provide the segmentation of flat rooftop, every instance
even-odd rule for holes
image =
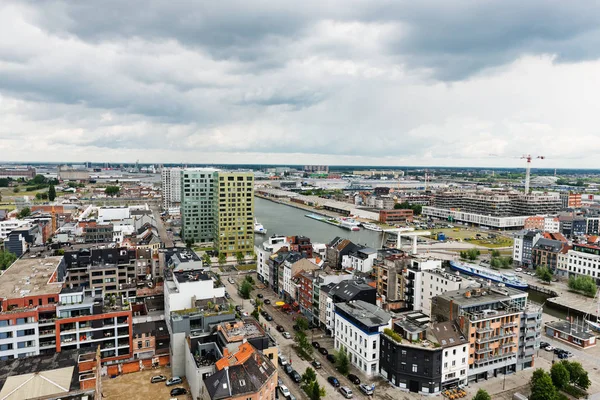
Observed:
[[[244,320],[238,321],[224,322],[218,325],[217,329],[222,333],[228,343],[241,341],[245,338],[246,339],[266,336],[265,332],[254,318],[245,318]]]
[[[546,322],[546,326],[558,331],[562,332],[573,337],[583,340],[588,340],[596,335],[589,329],[581,325],[571,323],[567,321]]]
[[[57,279],[57,269],[63,258],[61,255],[56,257],[36,258],[23,258],[16,261],[0,276],[0,296],[8,299],[39,295],[58,294],[62,288],[62,282],[50,282],[50,279]]]
[[[468,307],[483,304],[487,304],[507,300],[507,298],[520,297],[527,297],[527,293],[510,287],[484,286],[480,288],[467,288],[456,291],[449,291],[437,297],[445,299],[463,307]]]
[[[342,311],[356,320],[369,327],[374,326],[381,326],[386,324],[391,320],[391,315],[377,306],[360,300],[356,300],[348,303],[337,303],[334,309]]]
[[[173,278],[177,280],[180,283],[199,281],[206,281],[211,280],[210,276],[204,272],[200,270],[192,270],[190,271],[173,271]]]

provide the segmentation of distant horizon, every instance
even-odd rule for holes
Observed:
[[[284,167],[288,167],[302,170],[305,165],[324,165],[332,169],[340,169],[344,170],[357,169],[355,170],[364,169],[369,170],[373,169],[390,170],[420,170],[424,169],[447,170],[455,170],[459,171],[468,170],[516,171],[520,171],[525,172],[525,166],[521,167],[497,167],[475,166],[439,166],[431,165],[425,166],[405,165],[401,166],[379,165],[351,165],[305,164],[255,164],[241,163],[237,164],[223,163],[183,163],[139,162],[137,165],[141,167],[153,166],[158,164],[168,168],[185,166],[190,168],[199,167],[226,167],[258,169]],[[21,165],[25,166],[48,165],[54,166],[63,165],[78,165],[90,163],[94,166],[100,166],[107,164],[130,166],[135,166],[136,162],[106,162],[84,161],[47,162],[41,161],[0,161],[0,165]],[[581,171],[584,172],[595,172],[600,174],[600,168],[562,168],[558,167],[554,168],[547,167],[543,168],[537,168],[531,167],[531,172],[544,173],[549,172],[553,174],[555,170],[560,173]]]

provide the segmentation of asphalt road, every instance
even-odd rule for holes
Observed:
[[[165,247],[170,248],[174,246],[173,240],[172,240],[165,227],[160,215],[159,209],[153,206],[151,208],[152,212],[157,224],[158,233],[160,240],[164,243]]]

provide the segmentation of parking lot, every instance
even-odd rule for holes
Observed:
[[[192,398],[188,395],[170,396],[170,390],[176,387],[183,387],[189,391],[189,388],[183,376],[183,384],[167,387],[164,382],[152,384],[150,382],[151,377],[157,375],[163,375],[170,379],[171,373],[170,368],[162,367],[163,368],[151,369],[133,373],[120,375],[112,379],[106,377],[102,379],[102,393],[104,398],[112,400],[140,400],[169,399],[176,398],[180,400]]]

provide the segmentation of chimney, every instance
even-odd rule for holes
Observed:
[[[471,291],[466,291],[464,294],[465,298],[470,298],[471,296]]]

